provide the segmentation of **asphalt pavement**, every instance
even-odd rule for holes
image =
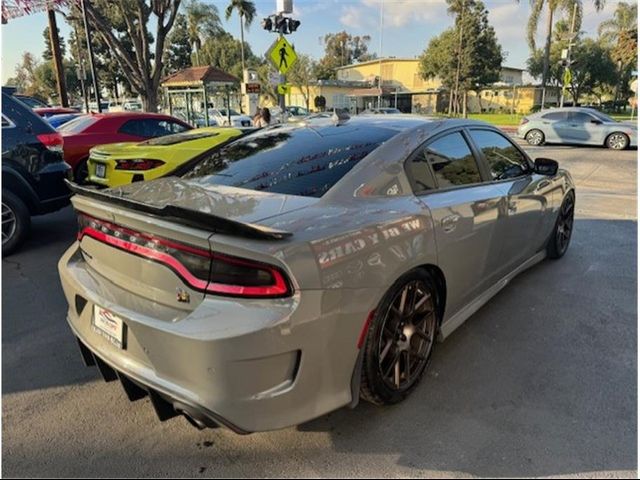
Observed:
[[[2,474],[11,477],[201,476],[206,477],[437,477],[504,476],[636,477],[637,459],[637,151],[613,152],[598,148],[545,147],[528,149],[534,157],[553,157],[571,171],[578,185],[575,229],[569,253],[559,261],[546,261],[523,273],[442,344],[437,345],[429,373],[408,400],[394,407],[381,408],[362,403],[354,410],[343,409],[300,426],[275,432],[240,436],[222,429],[198,431],[181,418],[159,423],[147,398],[130,404],[118,383],[103,383],[95,369],[84,367],[65,320],[66,304],[58,278],[56,263],[74,237],[77,225],[71,208],[34,220],[31,238],[21,251],[2,261]]]

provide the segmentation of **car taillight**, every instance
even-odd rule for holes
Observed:
[[[521,120],[520,125],[523,125],[529,122],[529,119],[525,117],[524,116]]]
[[[79,230],[77,238],[80,241],[86,236],[119,249],[161,264],[171,269],[188,285],[193,289],[215,294],[240,297],[263,298],[270,298],[291,296],[292,291],[285,273],[276,266],[260,262],[218,253],[151,235],[131,230],[121,226],[80,213],[78,217]]]
[[[37,135],[38,140],[45,145],[48,150],[56,152],[63,152],[63,136],[59,133],[49,133],[47,134],[41,134]]]
[[[165,164],[165,162],[159,160],[145,159],[129,159],[125,160],[117,160],[115,168],[117,170],[129,170],[140,171],[149,170],[161,166]]]

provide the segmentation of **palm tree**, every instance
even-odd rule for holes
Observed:
[[[222,29],[218,10],[216,6],[211,4],[204,4],[197,0],[190,0],[186,5],[185,9],[187,20],[187,28],[189,40],[195,51],[196,55],[196,65],[199,65],[199,52],[202,46],[202,35],[214,36],[220,33]]]
[[[629,79],[623,73],[629,69],[629,65],[633,65],[637,61],[636,48],[637,29],[638,7],[636,3],[632,4],[619,2],[614,13],[613,18],[602,22],[599,26],[598,31],[601,41],[606,45],[612,49],[612,57],[617,64],[618,72],[618,80],[616,83],[614,94],[614,109],[618,109],[618,100],[620,95],[621,83]],[[635,46],[629,49],[630,44]]]
[[[248,29],[255,18],[256,14],[256,8],[254,2],[247,0],[231,0],[225,11],[225,17],[228,21],[232,15],[234,10],[238,13],[240,20],[241,44],[241,57],[243,76],[244,74],[245,66],[244,43],[244,27]]]
[[[535,51],[535,38],[542,13],[546,7],[548,12],[546,34],[543,69],[543,87],[546,86],[548,80],[550,51],[553,33],[553,23],[554,15],[558,12],[564,12],[567,16],[571,16],[574,10],[574,6],[577,6],[576,13],[576,31],[579,31],[582,17],[582,0],[530,0],[532,10],[528,21],[527,30],[527,39],[531,49]],[[596,10],[601,10],[604,5],[604,0],[593,0]]]
[[[599,26],[598,31],[600,38],[609,45],[613,45],[617,42],[619,37],[623,34],[637,29],[638,7],[637,3],[629,4],[630,3],[619,2],[614,13],[613,18],[602,22]]]

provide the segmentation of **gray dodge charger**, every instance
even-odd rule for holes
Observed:
[[[519,273],[546,258],[558,259],[566,253],[572,233],[575,192],[571,176],[550,159],[531,160],[509,137],[485,123],[462,120],[431,121],[423,118],[378,116],[274,127],[251,133],[202,156],[182,175],[100,191],[71,184],[79,227],[77,239],[58,264],[68,305],[68,321],[86,364],[97,366],[105,381],[119,381],[131,401],[148,396],[161,421],[180,415],[198,428],[224,426],[240,433],[270,430],[300,424],[344,406],[355,407],[361,398],[379,405],[396,404],[412,392],[425,373],[437,341],[442,341]]]

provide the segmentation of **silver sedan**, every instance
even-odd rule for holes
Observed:
[[[518,136],[532,145],[537,146],[545,143],[578,144],[601,146],[605,146],[611,149],[620,150],[637,146],[637,124],[630,122],[618,122],[606,115],[593,109],[576,107],[572,108],[552,109],[529,115],[523,118],[518,130]]]
[[[360,398],[382,406],[400,402],[416,388],[427,368],[437,340],[443,340],[522,271],[547,258],[561,258],[568,249],[572,231],[575,194],[571,176],[550,159],[531,160],[507,135],[484,123],[461,120],[432,121],[410,116],[380,115],[306,125],[283,125],[248,134],[206,156],[188,174],[99,191],[72,185],[79,222],[78,238],[58,264],[68,307],[68,321],[87,365],[96,365],[106,380],[119,380],[132,401],[148,395],[161,421],[181,414],[198,427],[224,425],[238,432],[264,431],[302,423],[346,405],[355,406]]]

